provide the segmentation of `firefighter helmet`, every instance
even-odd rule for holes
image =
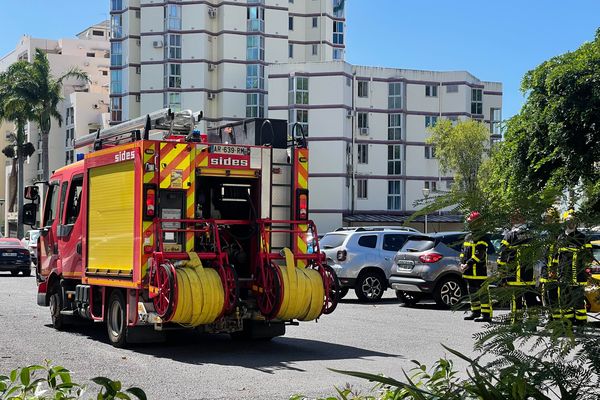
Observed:
[[[550,223],[554,223],[558,222],[560,218],[558,210],[554,207],[552,206],[547,209],[543,214],[543,218],[545,222]]]
[[[470,223],[476,220],[481,217],[481,214],[477,211],[471,211],[467,217],[466,221],[468,222],[466,223]]]
[[[575,219],[575,213],[573,209],[569,209],[562,214],[561,219],[562,222],[567,222],[574,221]]]

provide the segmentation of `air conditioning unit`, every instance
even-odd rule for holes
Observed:
[[[209,92],[207,95],[207,99],[210,100],[214,100],[216,96],[216,94],[212,92]]]
[[[364,128],[359,128],[359,131],[360,135],[367,136],[369,135],[369,128],[367,127],[362,127]]]
[[[353,115],[353,111],[351,110],[346,110],[346,117],[348,118],[352,118]]]
[[[163,46],[163,42],[160,40],[155,40],[157,41],[153,41],[153,47],[156,48],[162,48]]]
[[[217,65],[212,63],[209,63],[208,66],[208,70],[210,71],[214,71],[217,67]]]
[[[209,8],[208,10],[208,14],[210,18],[216,18],[216,9],[214,8]]]

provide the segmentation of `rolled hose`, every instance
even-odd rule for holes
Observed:
[[[325,292],[323,282],[321,275],[318,271],[312,269],[296,267],[293,253],[287,248],[283,249],[286,262],[286,266],[279,266],[283,280],[283,297],[280,309],[275,318],[284,320],[297,319],[303,321],[313,320],[319,317],[322,311],[323,307]]]
[[[214,322],[222,313],[224,306],[225,299],[223,286],[219,275],[217,271],[211,268],[204,268],[196,253],[189,253],[190,260],[182,262],[176,269],[177,283],[177,299],[176,306],[171,321],[183,325],[193,327]]]

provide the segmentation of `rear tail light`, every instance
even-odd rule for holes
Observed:
[[[308,190],[304,189],[297,189],[296,195],[297,197],[297,220],[308,220]]]
[[[151,184],[145,184],[144,187],[144,220],[153,220],[156,214],[156,190],[155,185]]]
[[[345,261],[347,256],[347,251],[345,250],[339,250],[337,253],[337,261]]]
[[[437,262],[443,258],[442,254],[436,253],[430,253],[419,256],[419,260],[423,263],[433,263]]]

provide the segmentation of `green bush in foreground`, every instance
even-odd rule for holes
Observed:
[[[109,400],[118,399],[131,400],[132,396],[140,400],[146,400],[146,396],[143,390],[134,387],[122,390],[121,382],[102,377],[93,378],[92,382],[99,386],[99,391],[91,391],[87,386],[72,382],[70,371],[60,366],[53,366],[47,360],[45,366],[37,365],[28,366],[11,371],[9,375],[0,375],[0,400],[45,400],[88,399]]]

